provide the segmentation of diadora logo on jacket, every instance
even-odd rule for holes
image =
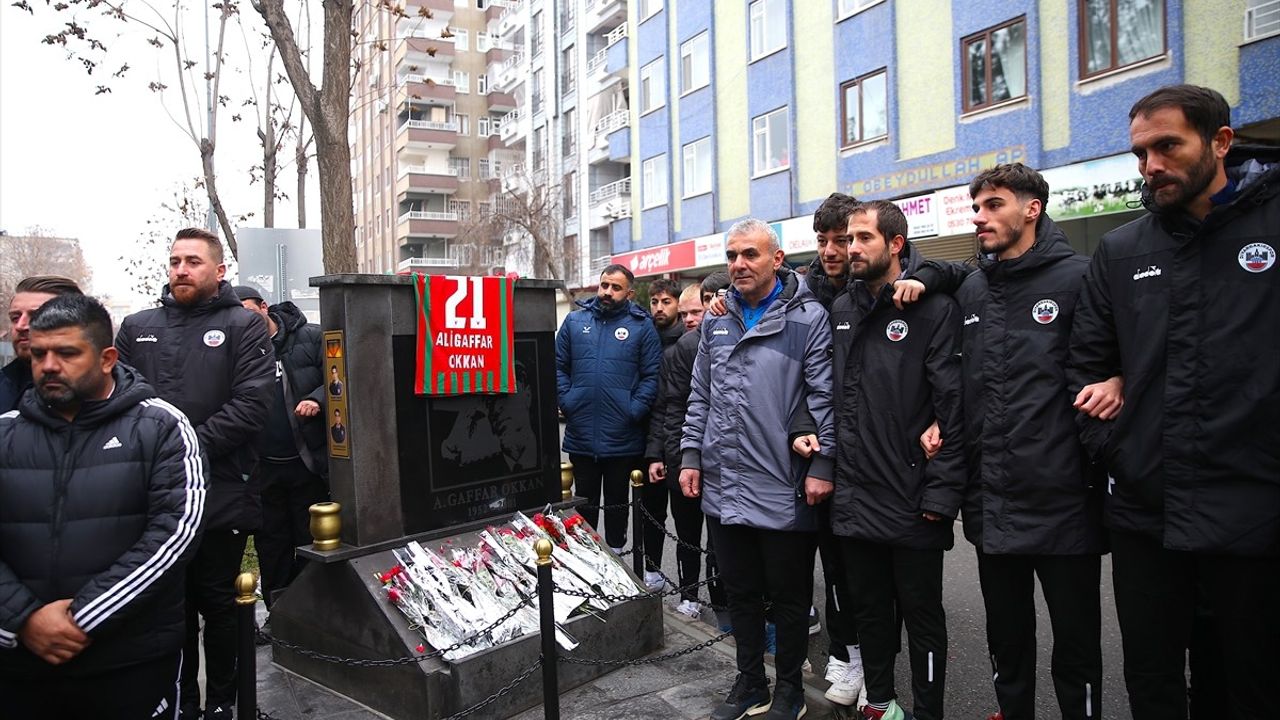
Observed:
[[[835,327],[835,330],[840,331],[846,331],[851,329],[850,323],[846,321],[838,323]]]
[[[158,342],[157,337],[153,334],[148,333],[140,336],[135,339],[135,342],[141,343],[144,342]]]
[[[1238,261],[1242,268],[1251,273],[1261,273],[1271,268],[1275,264],[1276,254],[1272,246],[1264,243],[1252,243],[1244,247],[1238,255]]]
[[[980,322],[980,316],[975,313],[968,315],[964,318],[963,325],[966,326]]]
[[[1132,279],[1136,281],[1146,278],[1156,277],[1162,275],[1162,269],[1155,265],[1151,265],[1144,269],[1140,269],[1136,271],[1132,277]]]
[[[894,319],[886,327],[886,336],[890,341],[897,342],[902,340],[908,335],[909,327],[907,323],[900,319]]]
[[[1060,309],[1057,303],[1051,299],[1043,299],[1038,301],[1033,305],[1032,314],[1033,319],[1038,323],[1044,325],[1051,323],[1058,317]]]

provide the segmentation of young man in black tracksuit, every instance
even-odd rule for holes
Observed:
[[[1214,628],[1207,636],[1221,663],[1224,691],[1214,699],[1214,716],[1246,719],[1276,717],[1275,680],[1280,673],[1280,481],[1280,335],[1274,331],[1274,318],[1280,317],[1280,268],[1276,260],[1280,223],[1280,154],[1273,149],[1234,147],[1228,103],[1213,89],[1181,84],[1159,89],[1135,103],[1130,113],[1129,138],[1145,183],[1143,200],[1150,213],[1105,235],[1091,262],[1074,325],[1070,351],[1072,384],[1080,387],[1117,374],[1125,378],[1123,410],[1114,421],[1085,423],[1083,437],[1088,448],[1107,469],[1106,518],[1110,528],[1116,605],[1123,643],[1127,690],[1134,720],[1187,718],[1186,664],[1197,605],[1212,613]]]
[[[1044,212],[1050,188],[1038,172],[1019,163],[987,169],[969,184],[981,254],[976,266],[927,262],[894,290],[900,297],[910,289],[955,295],[963,318],[964,436],[942,438],[942,443],[963,443],[970,477],[963,509],[965,536],[975,545],[986,614],[987,637],[999,710],[991,720],[1031,720],[1035,719],[1036,646],[1035,578],[1039,579],[1048,607],[1053,630],[1052,674],[1063,719],[1102,718],[1100,556],[1105,548],[1099,474],[1092,471],[1077,434],[1074,394],[1069,393],[1065,373],[1072,322],[1088,259],[1073,252],[1065,235]],[[1119,378],[1089,388],[1086,409],[1108,419],[1120,408]]]
[[[215,235],[197,227],[178,231],[169,257],[169,282],[164,289],[161,306],[127,316],[121,324],[115,341],[122,361],[138,369],[161,397],[179,408],[190,420],[209,459],[210,476],[205,534],[187,571],[187,634],[182,677],[182,718],[199,716],[199,616],[203,616],[206,675],[206,719],[229,718],[236,699],[235,580],[249,534],[260,522],[259,494],[251,476],[256,457],[252,442],[265,425],[275,382],[275,357],[264,320],[244,308],[226,280],[221,243]]]
[[[927,720],[942,718],[947,648],[946,619],[942,604],[942,553],[953,545],[952,522],[959,512],[967,474],[960,444],[947,444],[927,463],[917,439],[936,417],[944,436],[959,437],[963,431],[959,312],[953,300],[939,293],[901,310],[894,308],[892,282],[917,267],[917,255],[906,241],[907,223],[899,208],[886,200],[856,205],[849,221],[852,282],[832,305],[837,453],[835,493],[831,510],[832,530],[840,539],[860,640],[868,703],[863,710],[865,718],[900,720],[905,716],[895,699],[894,665],[899,646],[899,629],[895,609],[906,624],[912,672],[915,717]]]
[[[262,523],[255,536],[264,602],[269,610],[276,594],[289,585],[305,564],[294,555],[297,547],[311,542],[309,506],[328,500],[327,445],[322,411],[325,395],[322,335],[319,326],[308,322],[301,310],[290,301],[269,305],[256,288],[244,285],[233,288],[245,308],[264,317],[276,355],[276,379],[269,417],[254,445],[260,457],[255,472],[262,499]]]

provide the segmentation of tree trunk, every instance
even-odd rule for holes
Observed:
[[[266,132],[259,128],[258,134],[263,150],[263,228],[274,228],[274,217],[277,174],[277,156],[278,150],[274,122],[268,119]]]
[[[297,174],[297,186],[296,197],[298,221],[297,227],[301,229],[306,228],[306,180],[308,161],[307,147],[309,143],[305,141],[305,132],[306,118],[305,112],[299,122],[297,143],[295,151],[295,163]]]
[[[200,141],[200,149],[205,186],[210,204],[213,209],[232,257],[238,259],[238,247],[233,229],[216,189],[216,177],[213,164],[214,150],[214,144],[206,138]]]

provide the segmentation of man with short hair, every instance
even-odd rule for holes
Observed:
[[[1103,716],[1100,587],[1101,554],[1107,548],[1101,521],[1101,482],[1078,441],[1076,415],[1065,374],[1070,333],[1088,260],[1073,251],[1066,236],[1045,213],[1050,188],[1040,173],[1018,162],[983,171],[969,185],[980,252],[976,266],[928,261],[894,291],[899,298],[914,284],[922,292],[954,294],[964,320],[962,335],[965,435],[942,440],[965,445],[969,477],[963,509],[964,533],[976,548],[998,711],[994,720],[1035,719],[1036,649],[1035,579],[1039,579],[1053,629],[1052,676],[1063,719]],[[1122,405],[1119,377],[1087,388],[1088,410],[1110,419]]]
[[[15,288],[8,310],[8,318],[15,359],[0,369],[0,413],[16,409],[23,393],[32,386],[32,373],[29,348],[29,323],[31,315],[48,300],[63,294],[74,293],[78,294],[82,291],[73,280],[59,276],[31,276],[21,280]]]
[[[832,532],[841,537],[846,576],[855,611],[866,685],[865,718],[899,720],[905,716],[895,699],[894,668],[899,646],[899,615],[906,625],[912,674],[915,717],[928,720],[942,719],[948,643],[942,596],[943,552],[953,545],[952,521],[958,514],[966,481],[962,443],[945,443],[937,456],[927,462],[916,440],[936,417],[945,437],[962,437],[959,314],[954,301],[942,294],[929,294],[920,302],[899,311],[892,302],[893,281],[915,270],[920,258],[907,241],[908,224],[900,209],[890,201],[874,201],[855,206],[849,219],[851,282],[832,305],[837,451],[835,494],[831,511]]]
[[[678,305],[681,289],[678,282],[669,278],[658,277],[649,284],[649,305],[653,323],[658,332],[663,349],[670,347],[686,332],[678,318]]]
[[[251,475],[256,458],[252,442],[267,422],[275,381],[275,357],[264,320],[244,308],[225,279],[222,246],[216,235],[197,227],[178,231],[169,256],[169,281],[163,290],[162,306],[130,315],[121,324],[116,343],[122,361],[138,369],[161,396],[182,410],[192,422],[210,461],[207,529],[187,573],[187,642],[184,655],[181,699],[183,718],[198,717],[200,697],[198,685],[200,616],[204,616],[204,655],[206,663],[206,720],[229,718],[236,698],[235,577],[239,572],[247,536],[260,522],[259,494]]]
[[[1273,148],[1234,146],[1229,105],[1220,93],[1205,87],[1177,85],[1160,88],[1136,102],[1129,113],[1129,139],[1145,184],[1141,198],[1150,213],[1106,234],[1091,261],[1071,340],[1070,367],[1073,389],[1119,374],[1125,378],[1123,409],[1116,420],[1086,422],[1082,436],[1092,455],[1107,468],[1106,518],[1110,528],[1115,598],[1123,645],[1127,689],[1134,720],[1187,718],[1186,662],[1197,604],[1213,613],[1212,652],[1217,651],[1226,695],[1214,698],[1213,714],[1233,718],[1275,717],[1274,679],[1280,674],[1280,519],[1280,336],[1267,324],[1280,314],[1280,271],[1275,260],[1280,238],[1280,154]]]
[[[309,506],[327,500],[327,446],[321,414],[325,394],[322,334],[318,325],[310,323],[294,303],[287,301],[271,305],[262,298],[262,293],[252,286],[243,285],[233,288],[245,308],[260,315],[266,321],[276,359],[274,396],[267,422],[254,442],[259,457],[256,472],[262,499],[262,524],[255,537],[264,601],[269,611],[276,593],[285,589],[301,570],[303,561],[295,557],[295,548],[311,542]]]
[[[731,720],[768,711],[767,720],[795,720],[806,713],[801,673],[806,653],[818,514],[816,506],[831,494],[831,454],[835,448],[831,406],[830,330],[826,311],[794,272],[783,268],[784,255],[775,232],[761,220],[747,219],[728,230],[726,254],[733,287],[727,297],[728,314],[704,318],[681,443],[683,454],[679,481],[685,497],[700,497],[728,599],[736,642],[737,678],[726,699],[712,714],[713,720]],[[813,417],[820,451],[807,461],[792,452],[788,435],[790,419],[803,408]],[[777,629],[777,686],[771,697],[764,671],[766,594]]]
[[[19,409],[0,415],[0,640],[0,693],[6,718],[175,718],[178,711],[178,678],[184,643],[183,572],[197,545],[205,503],[205,461],[197,434],[181,411],[163,401],[137,372],[117,361],[117,350],[111,346],[111,317],[98,301],[75,292],[48,299],[31,315],[27,339],[35,390],[25,395]]]
[[[563,446],[573,466],[576,492],[589,502],[581,514],[596,528],[602,496],[605,505],[616,506],[605,510],[604,535],[609,546],[620,553],[626,542],[629,512],[619,505],[627,503],[630,471],[642,469],[646,421],[657,394],[661,344],[649,314],[632,302],[634,275],[622,265],[612,264],[602,271],[596,296],[577,302],[579,309],[568,314],[556,335],[556,360],[558,403],[566,419]]]

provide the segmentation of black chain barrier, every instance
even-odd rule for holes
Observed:
[[[709,647],[733,635],[731,630],[715,636],[703,642],[683,648],[679,650],[661,655],[647,657],[635,660],[615,660],[593,659],[559,656],[559,660],[565,663],[583,665],[624,666],[652,664],[685,656]]]
[[[674,541],[678,546],[707,555],[713,555],[714,551],[705,549],[699,546],[687,542],[683,540],[666,528],[665,523],[661,523],[657,519],[653,517],[644,505],[640,504],[640,509],[646,521],[653,525],[662,531],[664,535]]]
[[[504,686],[480,702],[468,708],[448,716],[443,720],[457,720],[472,714],[486,707],[512,691],[517,686],[534,673],[544,663],[541,656],[534,663]]]

